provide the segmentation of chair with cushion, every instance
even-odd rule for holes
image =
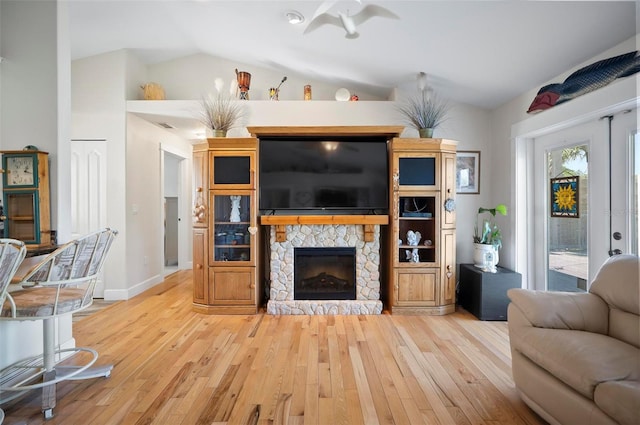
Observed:
[[[39,388],[43,389],[42,408],[45,418],[51,418],[56,404],[56,383],[70,379],[85,379],[99,377],[109,377],[113,365],[92,368],[99,355],[92,348],[80,347],[60,349],[56,340],[55,323],[57,318],[83,310],[92,304],[94,289],[105,259],[117,232],[107,228],[84,236],[63,245],[50,254],[43,256],[42,260],[28,271],[20,283],[20,289],[6,293],[6,299],[0,305],[0,320],[43,320],[43,354],[19,361],[0,371],[0,404],[13,399],[27,391]]]
[[[0,306],[2,306],[7,296],[7,292],[12,279],[26,254],[26,247],[23,242],[12,239],[0,239]],[[0,425],[4,419],[4,412],[0,408]]]
[[[640,425],[640,258],[633,255],[617,255],[607,260],[596,275],[587,293],[534,291],[522,289],[510,289],[507,294],[511,300],[508,310],[508,321],[512,358],[512,372],[515,385],[524,401],[550,424]]]

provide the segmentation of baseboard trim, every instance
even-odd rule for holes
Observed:
[[[164,280],[164,277],[161,275],[156,275],[129,288],[116,290],[112,289],[104,289],[104,299],[108,301],[127,300],[136,296],[158,284]]]

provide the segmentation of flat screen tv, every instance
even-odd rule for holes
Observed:
[[[296,137],[261,138],[259,144],[259,208],[263,214],[276,214],[281,211],[297,210],[302,211],[333,211],[342,210],[348,213],[369,213],[386,214],[388,210],[388,164],[387,141],[385,137],[370,137],[326,138]]]

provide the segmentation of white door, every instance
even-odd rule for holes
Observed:
[[[639,248],[640,232],[638,217],[640,206],[640,198],[639,194],[640,186],[640,142],[638,109],[614,115],[611,121],[612,149],[612,185],[613,207],[611,211],[611,246],[612,254],[625,253],[640,254]]]
[[[179,229],[178,225],[179,221],[178,206],[178,197],[165,197],[165,218],[164,223],[165,227],[164,232],[165,236],[164,241],[164,263],[165,267],[169,267],[178,266],[178,253]]]
[[[633,168],[631,150],[637,132],[636,115],[635,111],[604,118],[534,139],[534,166],[535,182],[534,207],[534,289],[574,291],[585,291],[601,265],[610,255],[632,251],[632,242],[638,239],[638,226],[632,226],[637,220],[637,207],[632,209],[632,181]]]
[[[107,140],[72,140],[71,145],[71,226],[72,238],[76,238],[107,226]],[[104,294],[103,280],[99,280],[94,293],[96,298],[102,298]]]

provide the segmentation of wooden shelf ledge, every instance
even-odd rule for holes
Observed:
[[[399,137],[405,126],[251,126],[246,128],[253,137],[282,136],[294,135],[299,136],[325,136],[329,135],[334,136],[385,136],[389,138]]]
[[[370,242],[374,241],[374,225],[387,225],[389,222],[389,215],[278,215],[276,216],[260,216],[260,223],[264,225],[276,226],[276,242],[282,242],[286,241],[286,225],[346,225],[348,224],[364,226],[364,241]]]

